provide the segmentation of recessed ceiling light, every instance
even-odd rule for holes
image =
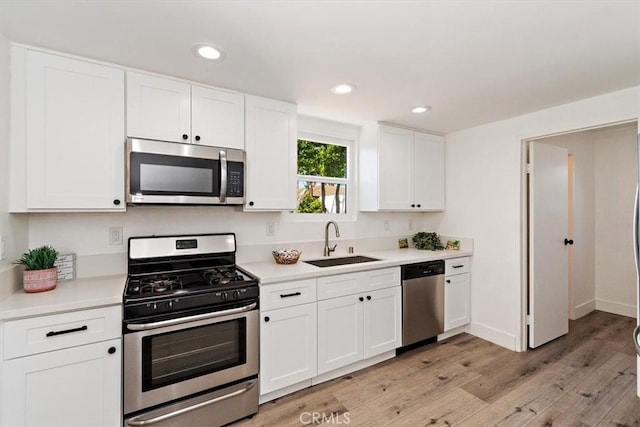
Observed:
[[[343,95],[348,94],[355,90],[356,86],[352,84],[348,83],[343,83],[341,84],[337,84],[332,87],[331,90],[334,94]]]
[[[418,114],[427,112],[431,110],[431,107],[427,106],[418,106],[416,107],[415,107],[411,110],[413,114],[414,113]]]
[[[203,58],[210,60],[218,61],[224,59],[225,55],[222,50],[209,44],[203,43],[198,43],[192,46],[192,50],[194,53]]]

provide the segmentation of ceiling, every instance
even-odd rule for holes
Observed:
[[[30,1],[0,0],[0,29],[9,40],[187,79],[215,86],[297,103],[301,113],[354,124],[382,121],[444,133],[523,114],[640,84],[640,1],[242,1],[128,1],[66,0]],[[222,48],[228,56],[221,62],[208,62],[191,54],[191,46],[197,42],[209,42]],[[350,82],[358,87],[351,95],[339,96],[328,91],[335,83]],[[411,114],[410,108],[419,105],[431,105],[432,111],[421,115]]]

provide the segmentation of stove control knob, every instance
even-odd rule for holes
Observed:
[[[173,308],[174,302],[173,300],[169,300],[167,303],[167,307],[168,309],[172,309]]]
[[[240,294],[238,290],[234,290],[236,291],[233,291],[233,298],[235,299],[239,299]]]
[[[152,307],[151,307],[153,311],[157,310],[158,308],[157,303],[153,303]]]
[[[223,301],[226,301],[227,299],[227,294],[226,292],[222,292],[220,295],[220,299]]]

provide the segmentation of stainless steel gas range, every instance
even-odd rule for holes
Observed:
[[[123,332],[124,336],[124,426],[220,426],[256,413],[258,409],[258,392],[257,379],[259,363],[258,281],[235,265],[236,242],[234,233],[201,235],[136,237],[129,239],[127,283],[124,294]]]

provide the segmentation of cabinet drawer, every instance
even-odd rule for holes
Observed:
[[[445,262],[445,275],[447,276],[461,274],[469,272],[469,257],[464,257],[460,258],[446,259]]]
[[[363,276],[361,272],[351,273],[322,277],[318,278],[318,300],[322,300],[349,295],[361,292],[364,290],[363,283]]]
[[[298,305],[316,301],[316,279],[301,280],[286,282],[270,285],[265,285],[260,287],[260,299],[261,311],[276,309]]]
[[[122,323],[122,310],[121,305],[36,317],[11,321],[7,321],[4,325],[4,335],[3,344],[5,360],[23,356],[46,352],[121,337]]]
[[[389,268],[362,272],[363,276],[364,290],[368,291],[384,289],[396,286],[400,286],[401,282],[401,271],[400,267]]]

